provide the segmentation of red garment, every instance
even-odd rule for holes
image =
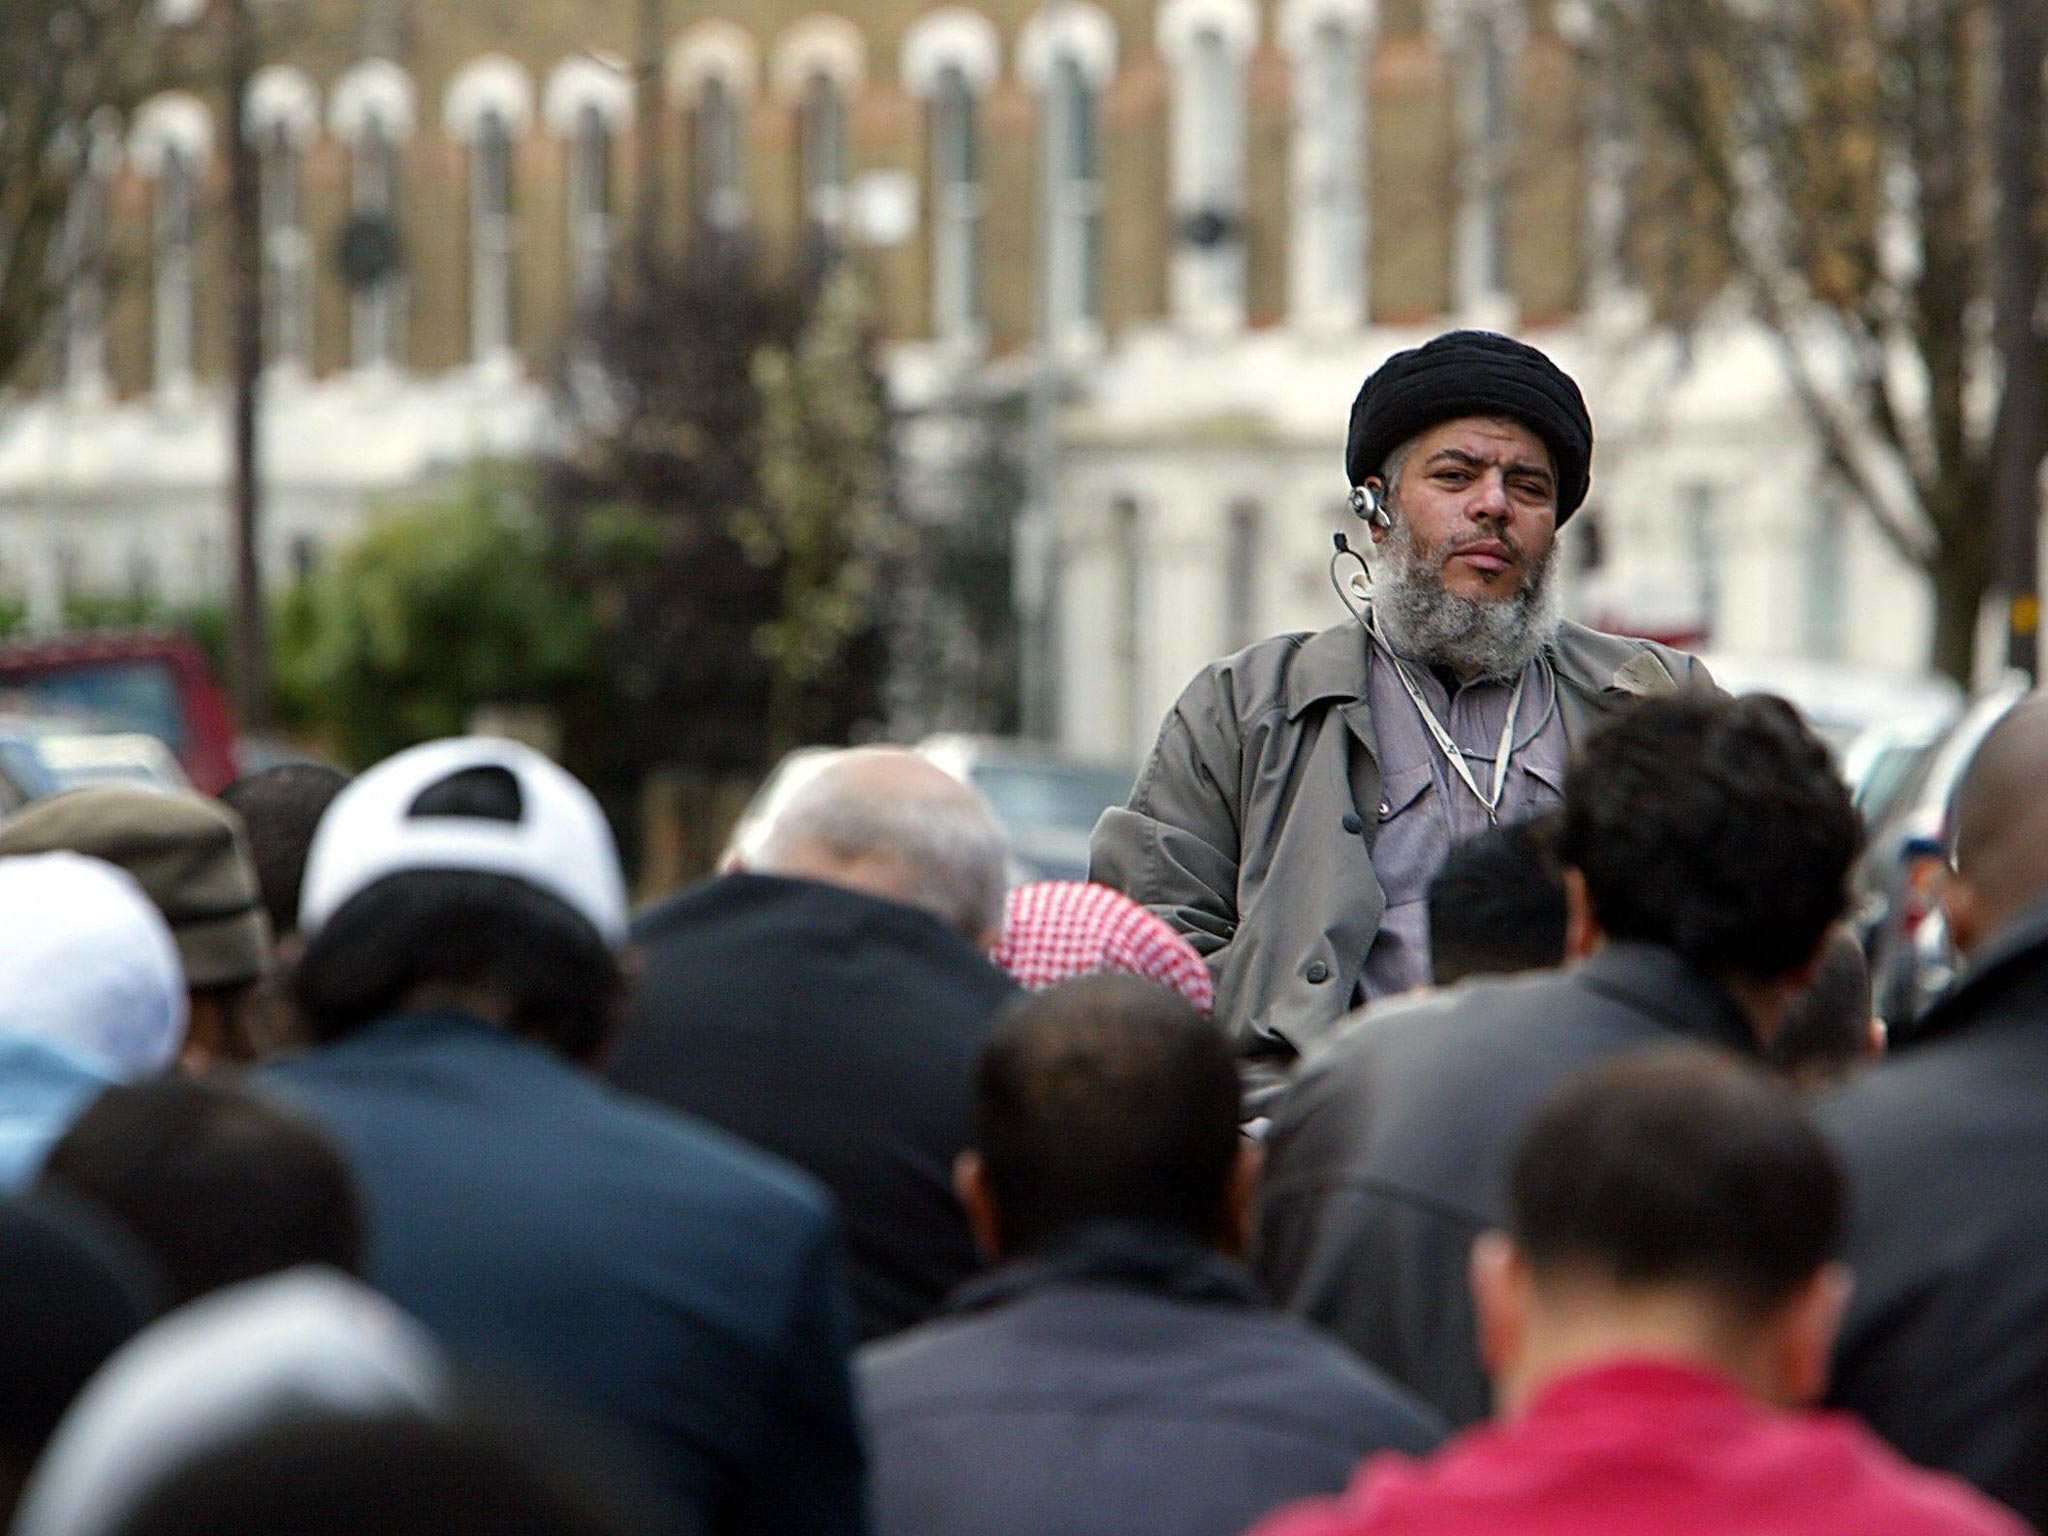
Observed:
[[[1678,1362],[1638,1359],[1611,1363],[1562,1378],[1539,1393],[1517,1421],[1474,1428],[1422,1462],[1389,1453],[1366,1461],[1343,1496],[1291,1505],[1254,1528],[1253,1536],[1699,1536],[2023,1536],[2028,1528],[2014,1515],[1954,1478],[1912,1467],[1846,1414],[1785,1414],[1765,1409],[1711,1372]]]
[[[1006,900],[1004,938],[991,958],[1026,989],[1039,990],[1073,978],[1110,970],[1134,974],[1176,992],[1205,1014],[1213,1009],[1213,979],[1199,952],[1171,926],[1120,892],[1098,884],[1076,881],[1043,881],[1015,887]]]

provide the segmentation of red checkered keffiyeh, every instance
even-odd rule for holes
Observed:
[[[1169,925],[1115,889],[1088,882],[1048,881],[1016,886],[1007,897],[1003,940],[991,958],[1028,990],[1039,990],[1076,977],[1110,970],[1134,974],[1175,992],[1206,1014],[1213,1009],[1213,980],[1199,953]]]

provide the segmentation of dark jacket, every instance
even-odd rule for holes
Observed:
[[[1491,1394],[1478,1360],[1466,1271],[1473,1238],[1504,1219],[1505,1175],[1515,1142],[1532,1110],[1554,1088],[1583,1069],[1617,1053],[1687,1037],[1754,1055],[1753,1035],[1730,997],[1665,949],[1615,943],[1567,972],[1474,984],[1374,1006],[1308,1061],[1278,1104],[1268,1140],[1266,1174],[1258,1212],[1256,1269],[1282,1303],[1333,1332],[1460,1427],[1488,1416]]]
[[[618,1095],[546,1050],[457,1013],[397,1016],[262,1073],[327,1127],[349,1153],[366,1199],[372,1282],[434,1330],[461,1360],[525,1381],[618,1431],[666,1477],[691,1532],[859,1532],[865,1528],[862,1471],[846,1361],[850,1345],[835,1231],[826,1197],[809,1180],[713,1130]]]
[[[634,923],[646,970],[609,1072],[616,1084],[703,1118],[808,1170],[837,1196],[848,1235],[853,1295],[861,1337],[870,1340],[930,1317],[949,1290],[976,1271],[979,1262],[952,1188],[952,1163],[968,1141],[971,1074],[998,1007],[1017,991],[972,945],[921,910],[820,883],[741,873],[701,885],[650,908]]]
[[[1341,1489],[1363,1456],[1390,1448],[1421,1455],[1438,1443],[1442,1427],[1407,1395],[1301,1324],[1271,1311],[1238,1268],[1189,1243],[1124,1229],[1098,1228],[1043,1258],[1014,1263],[962,1291],[950,1316],[863,1352],[858,1373],[869,1440],[878,1533],[894,1536],[1234,1536],[1281,1502]]]
[[[1817,1115],[1852,1176],[1853,1213],[1849,1257],[1856,1281],[1836,1356],[1833,1400],[1861,1415],[1913,1461],[1961,1475],[2041,1528],[2048,1525],[2048,912],[2037,912],[1996,941],[1922,1020],[1912,1048],[1869,1070],[1820,1106]]]
[[[1210,666],[1190,682],[1168,715],[1127,807],[1106,811],[1091,839],[1091,878],[1121,890],[1173,924],[1205,955],[1216,979],[1216,1012],[1245,1054],[1285,1066],[1329,1032],[1352,1005],[1351,988],[1377,932],[1387,899],[1370,860],[1384,790],[1370,700],[1366,640],[1359,624],[1349,621],[1321,632],[1274,636]],[[1703,666],[1687,655],[1647,641],[1610,636],[1566,622],[1548,648],[1567,740],[1576,748],[1598,721],[1639,696],[1713,686]]]

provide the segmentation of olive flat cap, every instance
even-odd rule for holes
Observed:
[[[1517,339],[1486,331],[1461,330],[1444,333],[1421,346],[1394,354],[1363,383],[1351,411],[1345,465],[1351,486],[1380,473],[1389,454],[1415,436],[1444,422],[1466,417],[1502,417],[1520,422],[1541,438],[1551,452],[1557,483],[1556,521],[1560,526],[1583,503],[1589,487],[1593,426],[1578,385],[1541,351]]]
[[[108,785],[83,788],[33,802],[0,826],[0,856],[67,850],[101,859],[128,872],[162,913],[175,939],[188,987],[200,988],[254,981],[269,969],[272,942],[252,858],[238,820],[224,807],[197,792]]]

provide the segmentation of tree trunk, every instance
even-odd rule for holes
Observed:
[[[1936,562],[1928,573],[1934,604],[1930,665],[1967,690],[1973,686],[1980,610],[1989,585],[1989,574],[1981,562],[1950,557]]]
[[[232,542],[234,561],[230,639],[230,687],[241,729],[260,728],[267,713],[267,663],[260,553],[261,495],[258,458],[258,419],[262,357],[262,259],[259,172],[256,149],[246,130],[247,92],[256,61],[247,0],[221,0],[229,126],[226,136],[229,165],[228,238],[232,376]]]
[[[1995,506],[1997,511],[2000,585],[2007,599],[2006,663],[2031,677],[2035,674],[2039,604],[2040,468],[2048,442],[2048,362],[2035,320],[2044,284],[2044,257],[2039,222],[2042,194],[2043,69],[2048,57],[2048,8],[2039,0],[2001,0],[1998,7],[1999,73],[1993,157],[1999,200],[1994,249],[1994,338],[2002,364],[2003,388],[1995,438]]]

